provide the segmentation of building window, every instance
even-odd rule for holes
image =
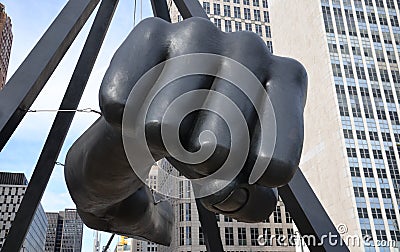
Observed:
[[[187,221],[191,221],[191,204],[189,203],[185,203],[185,211],[186,209],[185,216],[185,220]]]
[[[178,192],[179,190],[179,198],[183,198],[183,181],[179,181]]]
[[[180,246],[183,246],[184,244],[184,227],[180,227],[179,229],[180,241]]]
[[[267,0],[262,0],[263,8],[268,8],[268,4]]]
[[[181,203],[179,205],[179,219],[181,222],[184,221],[184,205],[185,204]]]
[[[234,227],[225,227],[225,244],[229,246],[233,246],[234,245],[233,228]]]
[[[271,246],[271,229],[269,228],[263,228],[263,234],[262,234],[264,237],[265,241],[265,245],[267,246]]]
[[[252,31],[252,24],[250,23],[245,23],[245,30],[250,31]]]
[[[359,218],[366,218],[367,220],[368,216],[367,208],[357,208]]]
[[[221,28],[221,19],[217,18],[214,19],[214,23],[220,30]]]
[[[292,218],[289,212],[287,211],[285,211],[285,217],[286,223],[292,223]]]
[[[258,24],[255,24],[256,33],[260,36],[262,37],[262,26]]]
[[[240,4],[240,0],[233,0],[233,3],[238,4]]]
[[[241,18],[241,12],[240,7],[234,7],[234,17],[237,18]]]
[[[240,246],[245,246],[247,245],[246,234],[246,228],[243,228],[239,227],[238,230],[238,242]]]
[[[250,1],[248,0],[243,0],[243,4],[246,5],[250,5]]]
[[[190,226],[186,226],[186,245],[191,245],[192,243],[191,232],[191,228]]]
[[[264,26],[265,28],[265,33],[267,38],[271,38],[271,30],[270,26],[266,26],[268,25]]]
[[[254,10],[254,20],[257,21],[261,21],[260,10]]]
[[[225,23],[225,31],[228,32],[232,32],[232,28],[231,21],[226,20],[224,21]]]
[[[263,11],[264,17],[264,22],[265,22],[269,23],[270,22],[269,13],[268,11]]]
[[[221,4],[215,3],[213,4],[214,8],[214,15],[220,15],[221,14],[220,5]]]
[[[277,210],[273,212],[274,218],[274,223],[282,223],[281,212],[280,206],[277,206],[276,209]]]
[[[275,228],[276,245],[279,246],[283,246],[285,245],[285,241],[286,239],[284,235],[283,234],[283,229],[281,228]]]
[[[364,197],[364,195],[363,188],[361,187],[355,187],[353,188],[354,190],[355,197]]]
[[[259,0],[253,0],[253,6],[254,6],[258,7],[259,5]]]
[[[229,5],[224,5],[224,16],[231,17],[231,10]]]
[[[225,216],[224,217],[224,222],[232,222],[233,220],[231,217]]]
[[[251,246],[255,246],[259,245],[258,242],[259,232],[258,228],[250,228],[251,238]]]
[[[378,198],[377,188],[376,190],[376,188],[367,187],[368,195],[369,197],[374,198]]]
[[[272,42],[270,41],[265,42],[267,43],[267,46],[270,52],[273,53],[273,49]]]
[[[205,245],[204,236],[204,234],[202,230],[202,227],[199,227],[199,245]]]
[[[203,2],[203,9],[207,12],[205,13],[210,14],[210,3],[208,2]]]
[[[244,8],[244,19],[251,20],[250,9],[248,8]]]
[[[235,22],[235,30],[238,31],[242,31],[242,23],[240,22]]]

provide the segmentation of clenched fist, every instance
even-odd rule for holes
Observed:
[[[153,162],[165,158],[183,175],[192,181],[194,194],[208,210],[248,222],[258,222],[267,218],[275,208],[277,199],[276,187],[286,185],[294,174],[299,163],[303,140],[303,112],[306,98],[307,76],[303,67],[296,61],[271,55],[259,36],[250,32],[223,33],[206,19],[192,18],[173,25],[157,18],[149,18],[137,25],[115,54],[102,82],[99,96],[102,115],[73,145],[67,155],[65,175],[69,190],[84,223],[91,228],[131,236],[138,236],[162,244],[169,244],[172,228],[172,209],[167,201],[155,202],[152,191],[143,183]]]

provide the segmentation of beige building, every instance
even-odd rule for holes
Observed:
[[[120,237],[120,241],[123,240],[123,242],[118,245],[117,246],[115,251],[118,252],[157,252],[157,244],[150,242],[142,240],[127,238]],[[155,192],[157,191],[158,178],[159,170],[159,164],[162,162],[160,161],[155,164],[154,164],[150,170],[148,178],[146,182],[150,189]]]
[[[199,0],[200,3],[206,11],[212,22],[214,22],[217,27],[226,32],[232,32],[245,30],[254,32],[261,36],[271,51],[273,50],[272,46],[270,22],[268,0]],[[174,22],[181,21],[182,18],[172,0],[167,0],[168,4],[170,7],[171,20]]]
[[[295,58],[304,64],[309,74],[308,98],[305,113],[305,140],[301,168],[336,226],[341,228],[342,237],[348,242],[351,251],[399,251],[400,239],[399,227],[400,223],[399,207],[400,199],[399,149],[400,135],[399,107],[400,101],[400,65],[399,52],[400,46],[399,1],[389,0],[271,0],[271,15],[274,49],[276,54]],[[350,237],[359,237],[360,244],[355,243]]]
[[[279,201],[276,209],[267,221],[260,223],[247,223],[239,222],[233,219],[220,214],[216,214],[222,242],[225,251],[229,252],[260,251],[295,251],[294,243],[289,243],[296,239],[288,239],[294,235],[292,220],[283,203]],[[174,226],[172,238],[172,243],[170,247],[158,245],[158,251],[163,252],[205,252],[206,248],[194,197],[192,190],[190,181],[181,176],[174,167],[165,160],[163,160],[159,169],[159,182],[158,187],[160,192],[169,195],[168,199],[172,204],[174,212]]]
[[[6,14],[4,5],[0,3],[0,89],[2,89],[5,84],[9,62],[11,50],[12,41],[13,39],[11,19]]]

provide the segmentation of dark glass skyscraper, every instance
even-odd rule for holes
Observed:
[[[58,213],[46,213],[48,220],[48,226],[46,238],[46,242],[45,251],[48,252],[68,252],[66,251],[80,252],[82,245],[83,223],[76,210],[74,209],[65,209],[65,211],[61,211]]]

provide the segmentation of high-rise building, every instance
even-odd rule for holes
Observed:
[[[214,22],[217,27],[226,32],[232,32],[245,30],[257,33],[266,43],[272,53],[272,47],[271,32],[269,12],[268,0],[198,0],[203,7],[210,18],[210,20]],[[181,21],[182,18],[172,0],[168,0],[168,4],[170,7],[171,20],[174,22]]]
[[[47,230],[45,252],[65,252],[69,251],[80,252],[82,247],[83,223],[76,210],[77,209],[65,209],[64,211],[56,212],[46,213],[48,220],[48,226]]]
[[[400,1],[390,0],[273,0],[271,4],[271,15],[274,49],[277,54],[295,58],[304,64],[309,76],[308,97],[305,112],[305,139],[301,168],[334,223],[342,228],[343,238],[347,241],[351,251],[398,251],[400,244],[400,217],[399,213],[400,195],[399,151],[400,147],[400,106],[400,28],[399,21]],[[359,245],[348,239],[353,235],[366,240]]]
[[[295,239],[291,238],[294,234],[292,220],[282,201],[278,201],[276,209],[270,217],[270,218],[261,223],[249,223],[239,222],[229,217],[220,214],[216,214],[222,242],[225,251],[295,251]],[[167,199],[172,203],[175,218],[171,246],[168,247],[159,245],[157,251],[164,252],[184,251],[187,252],[205,252],[206,250],[204,238],[190,181],[179,174],[173,166],[164,159],[159,170],[158,186],[161,193],[171,196]]]
[[[0,89],[2,89],[5,84],[8,68],[10,56],[13,37],[12,30],[12,26],[10,17],[6,14],[4,5],[0,3]]]
[[[6,238],[19,207],[26,190],[28,182],[24,174],[22,173],[16,173],[0,172],[0,251]],[[37,209],[20,251],[25,251],[42,252],[45,247],[45,243],[47,224],[47,219],[44,210],[40,204]]]
[[[134,239],[130,238],[131,239],[126,239],[122,240],[127,244],[121,244],[116,247],[116,251],[120,251],[141,252],[157,252],[157,244],[155,243],[143,240]],[[152,191],[157,192],[158,178],[159,165],[160,161],[151,167],[148,178],[145,182],[149,187]]]

